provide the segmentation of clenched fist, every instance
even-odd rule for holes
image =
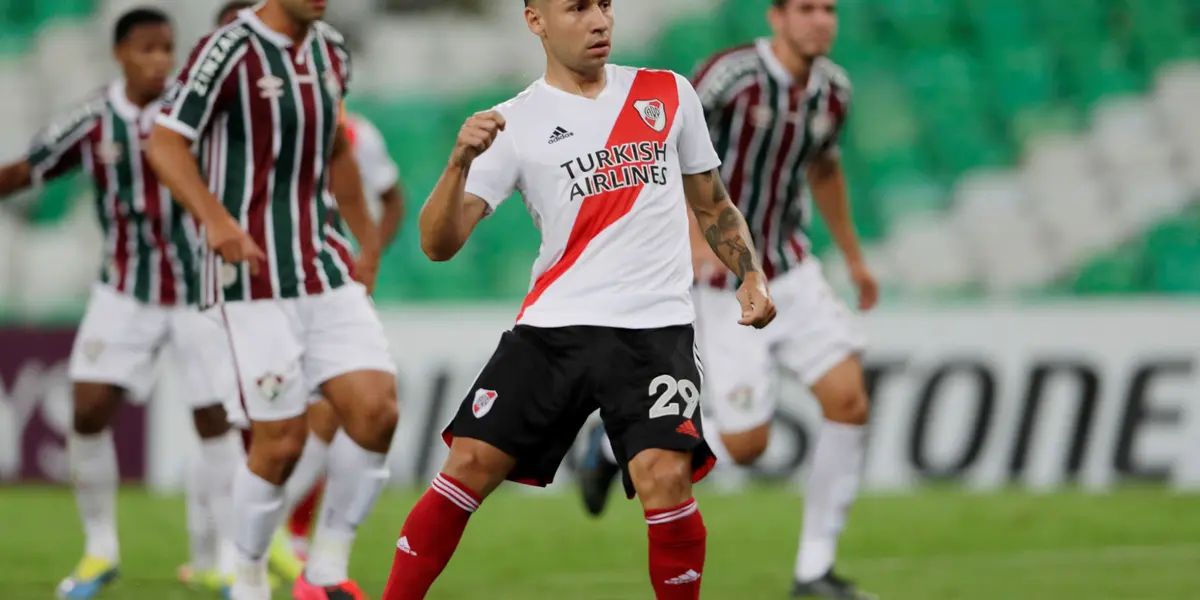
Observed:
[[[460,130],[451,158],[452,162],[461,167],[468,167],[474,159],[487,150],[494,142],[499,132],[504,130],[506,122],[503,115],[493,110],[477,113],[468,119]]]

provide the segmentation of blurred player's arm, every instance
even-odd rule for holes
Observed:
[[[380,194],[380,202],[382,206],[382,212],[379,224],[379,239],[383,248],[390,247],[402,226],[406,213],[405,196],[398,182]]]
[[[173,199],[197,219],[204,229],[208,247],[218,253],[227,264],[248,263],[252,275],[257,275],[266,256],[215,194],[211,192],[191,148],[208,128],[214,115],[234,107],[233,99],[237,96],[238,77],[229,77],[247,50],[245,43],[235,38],[232,30],[221,33],[224,39],[210,44],[208,37],[201,39],[190,55],[186,65],[163,97],[162,111],[157,117],[145,148],[146,160],[161,182],[171,192]],[[217,75],[206,79],[199,75],[212,73]]]
[[[161,182],[169,189],[173,198],[206,227],[218,227],[222,224],[234,227],[241,227],[220,201],[210,190],[200,171],[197,161],[191,150],[192,141],[183,135],[160,124],[152,129],[146,148],[147,161]]]
[[[37,135],[25,156],[18,160],[0,167],[0,198],[51,180],[77,169],[82,163],[83,146],[99,121],[101,104],[93,100],[77,109],[62,123],[51,125]]]
[[[756,274],[765,282],[765,277],[744,217],[730,199],[717,168],[707,172],[683,176],[684,192],[698,227],[707,245],[726,266],[740,279]]]
[[[355,278],[370,290],[373,290],[381,254],[379,232],[370,216],[365,197],[360,170],[356,160],[343,123],[338,126],[330,164],[330,176],[336,187],[333,191],[338,207],[338,211],[358,243],[360,252],[354,269]]]
[[[505,126],[504,117],[495,111],[487,111],[471,116],[461,129],[447,166],[420,212],[418,219],[422,250],[432,261],[445,261],[453,258],[464,245],[480,221],[492,211],[498,203],[511,194],[515,179],[515,166],[506,163],[507,156],[501,148],[490,149]],[[487,190],[485,198],[479,194],[467,192],[469,174],[474,189]]]
[[[8,196],[16,192],[26,189],[32,185],[32,167],[28,160],[23,159],[0,167],[0,197]]]
[[[848,190],[841,161],[839,155],[827,153],[816,160],[808,167],[807,175],[813,199],[826,223],[832,237],[848,263],[862,262],[863,258],[858,235],[851,215]]]

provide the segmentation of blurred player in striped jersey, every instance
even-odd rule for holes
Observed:
[[[343,125],[359,166],[372,218],[378,225],[380,238],[385,249],[393,242],[403,221],[405,200],[401,189],[398,167],[389,155],[383,136],[371,122],[361,115],[349,112],[344,114]],[[325,472],[330,445],[344,438],[337,415],[326,400],[310,406],[309,413],[310,436],[300,460],[287,486],[289,493],[288,504],[295,504],[288,519],[288,532],[290,549],[302,560],[307,557],[311,524],[323,486],[320,480]],[[286,560],[282,558],[273,562],[273,566]],[[296,498],[295,494],[306,494],[301,498]]]
[[[211,385],[207,365],[226,359],[225,339],[218,325],[196,311],[199,259],[194,253],[195,233],[191,218],[174,203],[144,159],[144,150],[173,62],[174,32],[166,15],[154,9],[134,9],[119,17],[114,34],[114,53],[124,75],[81,103],[68,117],[43,130],[24,159],[0,169],[0,193],[5,195],[81,168],[91,177],[96,193],[98,217],[105,233],[102,269],[78,333],[69,366],[74,388],[73,430],[68,439],[73,484],[86,535],[84,558],[57,591],[61,598],[90,598],[117,575],[119,560],[115,507],[118,467],[109,422],[123,396],[144,397],[151,391],[156,354],[169,344],[176,355],[202,449],[188,476],[208,519],[230,519],[229,487],[241,456],[238,439],[231,433],[221,402],[228,391]],[[191,526],[194,568],[210,574],[217,569],[217,538]]]
[[[309,406],[308,417],[310,433],[302,454],[285,487],[285,505],[291,510],[285,528],[280,530],[273,540],[269,553],[271,570],[290,581],[296,580],[302,571],[304,561],[307,557],[311,528],[323,487],[323,480],[331,445],[337,440],[342,444],[351,443],[344,433],[339,434],[341,424],[336,412],[328,401],[316,400]],[[383,136],[364,116],[343,112],[343,125],[359,166],[371,216],[378,225],[380,238],[385,249],[392,243],[403,221],[405,201],[400,184],[398,168],[389,156]],[[255,2],[237,0],[226,3],[218,12],[216,25],[223,28],[233,22],[240,11],[254,6]],[[190,566],[184,565],[180,570],[180,579],[190,579]],[[337,230],[344,231],[344,226],[335,215]],[[332,192],[338,193],[337,182],[331,182]]]
[[[221,317],[234,355],[241,400],[226,407],[231,419],[252,425],[248,464],[235,475],[233,490],[238,560],[232,600],[267,600],[270,596],[266,564],[267,550],[287,508],[284,487],[302,454],[309,434],[308,407],[317,388],[336,410],[346,434],[346,443],[331,446],[326,515],[316,530],[309,559],[292,592],[300,600],[363,597],[348,575],[348,562],[356,530],[373,505],[389,474],[385,462],[397,419],[394,368],[382,326],[369,299],[382,246],[363,197],[360,174],[340,118],[341,104],[350,79],[350,58],[342,36],[322,20],[325,0],[264,0],[200,42],[167,97],[151,138],[150,161],[164,182],[204,227],[206,240],[200,304]],[[356,261],[336,224],[329,185],[337,185],[337,212],[352,230],[362,252]]]
[[[847,263],[858,292],[859,310],[869,310],[877,303],[878,287],[862,256],[848,206],[847,190],[839,156],[839,141],[850,103],[850,84],[845,72],[826,57],[837,31],[836,0],[774,0],[767,14],[775,37],[721,52],[704,63],[694,78],[716,149],[722,158],[721,174],[734,201],[745,216],[778,306],[779,318],[762,331],[727,325],[740,310],[734,293],[739,282],[722,269],[699,228],[693,227],[694,266],[698,282],[694,292],[702,359],[706,367],[705,400],[718,433],[707,438],[719,457],[743,465],[752,463],[766,450],[775,403],[768,386],[774,366],[781,366],[806,383],[821,404],[825,419],[815,447],[805,494],[804,524],[796,567],[793,595],[804,598],[875,598],[836,575],[833,569],[837,543],[848,510],[857,494],[864,454],[868,405],[860,359],[865,343],[850,314],[827,285],[804,230],[812,215],[802,193],[807,185]],[[618,473],[601,428],[592,431],[581,480],[586,506],[594,515],[603,511],[609,487]]]

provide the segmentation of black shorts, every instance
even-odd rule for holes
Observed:
[[[508,479],[540,487],[550,483],[589,415],[598,408],[622,470],[627,497],[635,494],[625,466],[636,454],[647,449],[668,449],[693,453],[693,482],[702,479],[715,464],[715,458],[704,440],[699,400],[702,374],[694,343],[694,329],[689,325],[642,330],[587,326],[541,328],[519,325],[505,334],[443,435],[448,444],[454,436],[477,439],[494,446],[518,460]]]

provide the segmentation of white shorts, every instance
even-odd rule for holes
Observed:
[[[712,414],[712,427],[723,433],[743,432],[771,422],[776,406],[770,383],[777,366],[782,367],[810,386],[845,359],[865,350],[865,338],[858,328],[854,316],[837,297],[822,275],[819,261],[809,256],[799,266],[771,282],[770,288],[777,310],[777,317],[768,327],[758,330],[738,324],[740,309],[735,292],[700,286],[694,289],[693,296],[697,317],[698,343],[705,370],[703,391],[705,404]]]
[[[73,382],[103,383],[119,386],[137,399],[147,399],[154,386],[158,352],[168,344],[175,354],[184,400],[189,407],[196,408],[221,404],[228,395],[228,386],[222,386],[222,378],[212,376],[208,366],[228,362],[228,347],[222,328],[193,307],[170,307],[144,304],[103,284],[95,284],[86,312],[75,339],[69,365],[69,376]]]
[[[356,371],[396,372],[381,322],[364,287],[355,282],[322,295],[291,299],[232,302],[208,309],[223,317],[233,354],[234,374],[241,390],[226,405],[231,423],[243,425],[248,421],[280,421],[304,414],[321,385],[337,376]]]

